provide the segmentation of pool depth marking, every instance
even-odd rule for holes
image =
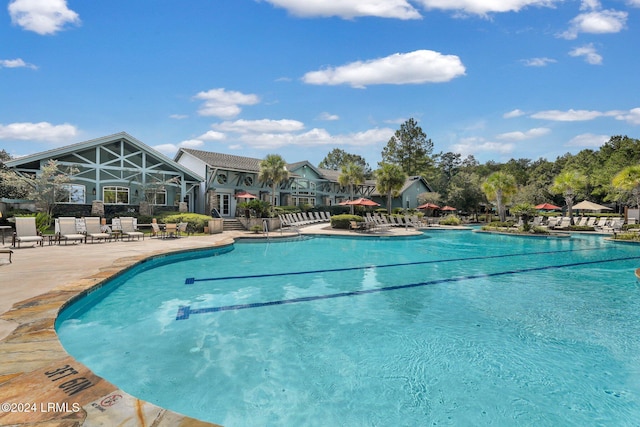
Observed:
[[[293,272],[230,276],[206,278],[197,279],[192,277],[185,279],[185,285],[191,285],[197,282],[229,280],[259,278],[310,274],[364,270],[372,268],[384,268],[439,263],[465,261],[511,257],[534,255],[544,255],[571,252],[598,250],[606,249],[603,247],[591,247],[593,248],[575,249],[571,249],[555,251],[544,251],[523,253],[496,255],[478,256],[463,258],[457,258],[440,260],[418,261],[414,262],[374,265],[338,268],[332,269],[312,270]]]
[[[186,320],[193,314],[216,313],[214,312],[232,311],[246,309],[313,301],[369,294],[427,286],[443,283],[454,282],[484,278],[533,272],[554,269],[560,269],[585,265],[606,263],[640,259],[640,255],[635,257],[630,257],[616,258],[607,260],[585,261],[566,264],[537,267],[499,272],[440,279],[430,281],[401,285],[397,285],[373,289],[350,291],[331,294],[302,297],[283,300],[213,307],[193,309],[189,306],[180,306],[175,320]]]

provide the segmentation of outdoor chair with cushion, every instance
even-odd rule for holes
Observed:
[[[103,241],[110,240],[111,236],[109,233],[103,232],[100,221],[100,217],[85,217],[84,220],[86,233],[85,236],[85,244],[90,237],[92,244],[94,240]]]
[[[164,238],[177,238],[178,236],[178,228],[176,223],[167,223],[165,226],[165,234]]]
[[[74,242],[83,242],[86,236],[83,234],[78,232],[76,226],[76,217],[60,217],[56,219],[56,238],[60,244],[63,240],[66,245],[69,241]]]
[[[135,237],[139,241],[141,236],[144,241],[144,233],[136,230],[134,223],[134,218],[130,217],[120,217],[120,223],[122,235],[123,239],[126,236],[130,240]]]
[[[13,238],[12,246],[15,247],[20,247],[21,243],[26,242],[34,242],[43,247],[43,236],[37,231],[35,217],[15,217],[15,223],[16,229]]]

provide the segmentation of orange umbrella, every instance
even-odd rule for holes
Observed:
[[[432,203],[425,203],[425,204],[418,206],[417,209],[439,209],[441,208],[437,205]]]
[[[442,208],[443,211],[456,211],[457,209],[453,207],[447,205]]]
[[[351,201],[343,202],[340,204],[359,206],[379,206],[381,205],[369,199],[365,198],[361,198]]]
[[[540,210],[557,210],[561,208],[559,207],[549,203],[543,203],[538,205],[537,205],[533,208]]]
[[[256,199],[258,197],[254,195],[245,191],[244,191],[236,194],[235,195],[236,198],[252,199]]]

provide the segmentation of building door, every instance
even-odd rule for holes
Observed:
[[[231,195],[229,194],[217,194],[218,200],[218,208],[221,216],[223,217],[227,217],[231,216]]]

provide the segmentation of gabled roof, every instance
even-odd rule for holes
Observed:
[[[426,180],[421,176],[409,176],[405,181],[402,187],[399,191],[400,194],[404,193],[408,188],[415,184],[416,181],[420,181],[424,184],[428,191],[432,191],[431,187],[430,186]],[[387,196],[385,195],[381,195],[377,190],[371,195],[374,196]]]
[[[148,153],[157,158],[171,167],[183,173],[187,176],[191,178],[191,180],[202,181],[202,177],[147,145],[125,132],[121,132],[114,134],[73,144],[29,155],[5,162],[5,165],[10,168],[14,168],[34,162],[39,162],[46,159],[59,157],[67,154],[110,143],[116,141],[123,140],[143,151]]]
[[[206,163],[210,166],[216,168],[222,168],[241,171],[255,172],[259,172],[261,159],[257,159],[248,157],[212,152],[185,148],[181,148],[176,155],[175,160],[178,161],[182,155],[182,153],[187,153]]]

